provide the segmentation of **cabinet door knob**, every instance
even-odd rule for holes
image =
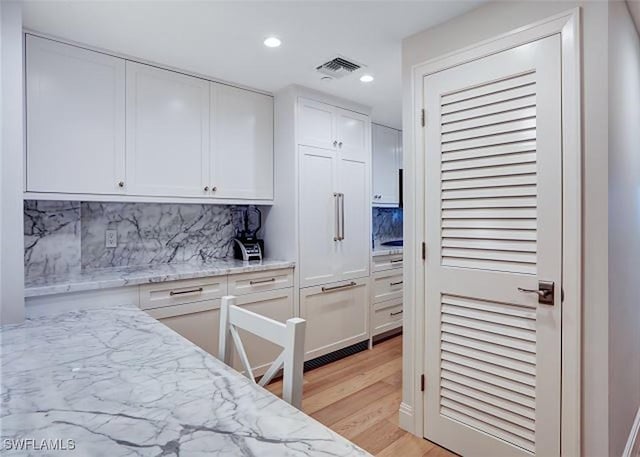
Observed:
[[[123,188],[125,184],[124,181],[119,181],[118,184],[119,187],[122,188]]]
[[[205,186],[204,189],[205,193],[207,191],[209,191],[209,186]]]
[[[342,147],[343,143],[343,142],[340,141],[338,144],[339,147]]]
[[[217,191],[217,187],[215,186],[214,186],[211,188],[212,192],[216,192]]]
[[[336,147],[338,143],[337,140],[334,140],[333,142],[333,146]]]

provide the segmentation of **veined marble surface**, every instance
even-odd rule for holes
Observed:
[[[87,202],[48,201],[29,201],[24,202],[25,278],[42,276],[78,273],[82,270],[173,263],[204,262],[232,255],[233,241],[237,231],[243,228],[242,214],[246,206],[190,204]],[[117,245],[114,249],[105,247],[105,236],[107,228],[117,232]],[[251,224],[252,228],[256,226],[255,216]]]
[[[295,262],[275,260],[267,260],[246,262],[234,259],[213,259],[207,262],[196,262],[179,264],[175,263],[132,267],[123,267],[88,270],[61,275],[51,275],[29,278],[25,279],[25,297],[31,297],[71,292],[93,290],[186,279],[271,270],[282,268],[290,268],[295,266]]]
[[[51,317],[30,319],[21,324],[0,327],[3,350],[0,415],[2,440],[24,438],[75,441],[75,455],[112,457],[129,456],[367,456],[366,452],[250,381],[135,307],[120,307],[71,312]],[[31,451],[7,451],[7,455],[69,455],[70,451],[45,452]]]
[[[403,239],[403,208],[372,207],[372,232],[373,250],[383,249],[388,249],[388,247],[380,246],[383,242]]]

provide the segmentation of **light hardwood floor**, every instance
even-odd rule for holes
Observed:
[[[383,457],[454,457],[454,454],[430,442],[407,433],[398,427],[398,410],[401,399],[402,361],[401,335],[376,344],[373,349],[362,352],[305,373],[304,380],[303,411],[372,454]],[[281,381],[275,381],[267,387],[278,396],[281,392]]]

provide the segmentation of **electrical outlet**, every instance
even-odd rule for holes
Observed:
[[[107,229],[105,233],[105,247],[108,248],[113,248],[117,247],[117,230],[113,229]]]

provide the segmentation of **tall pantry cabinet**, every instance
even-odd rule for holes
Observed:
[[[368,339],[368,293],[371,221],[370,178],[371,156],[371,126],[368,108],[293,85],[275,95],[275,205],[271,208],[265,224],[265,237],[269,239],[271,256],[279,258],[290,259],[297,261],[296,283],[300,291],[298,299],[299,316],[307,320],[305,359],[311,359]]]

